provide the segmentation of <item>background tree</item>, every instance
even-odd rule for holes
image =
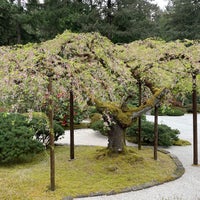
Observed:
[[[13,1],[0,0],[0,13],[1,17],[0,18],[1,22],[0,27],[1,35],[0,44],[3,45],[11,45],[19,43],[25,43],[33,41],[30,33],[29,32],[29,25],[28,25],[30,21],[24,6],[24,4],[21,4],[21,1],[18,1],[17,4]]]
[[[101,16],[103,16],[102,20],[102,24],[99,28],[100,33],[108,37],[112,41],[116,43],[125,43],[133,41],[133,40],[142,39],[153,36],[154,35],[156,26],[155,21],[157,14],[159,10],[157,6],[145,0],[140,1],[136,0],[132,1],[133,0],[120,0],[118,1],[106,1],[101,7],[103,8],[98,12],[102,12]]]
[[[153,36],[155,32],[156,22],[158,7],[145,0],[140,1],[136,0],[133,1],[129,0],[120,0],[116,1],[106,0],[102,1],[98,0],[89,0],[79,1],[63,0],[65,1],[58,0],[54,1],[50,0],[45,0],[43,3],[38,0],[29,0],[25,2],[17,1],[19,2],[0,0],[8,7],[6,8],[11,10],[9,15],[4,13],[4,19],[10,23],[6,25],[7,30],[13,30],[8,32],[14,37],[1,44],[9,44],[33,42],[39,42],[54,38],[58,34],[60,34],[67,29],[76,32],[99,32],[116,43],[118,42],[122,43]]]
[[[166,10],[163,15],[160,22],[161,30],[161,37],[162,37],[167,40],[186,39],[199,39],[200,37],[200,7],[200,2],[197,0],[198,1],[186,0],[171,0],[168,5]]]
[[[9,39],[11,32],[11,20],[12,22],[11,15],[11,5],[7,2],[9,1],[4,0],[0,0],[0,30],[1,39],[0,40],[0,45],[3,45],[9,43]]]
[[[61,34],[67,29],[73,32],[98,32],[107,37],[115,43],[128,43],[140,39],[144,39],[150,37],[160,37],[168,41],[187,38],[188,39],[199,39],[199,24],[200,18],[199,13],[199,1],[183,0],[171,0],[166,10],[162,11],[151,1],[143,0],[102,0],[84,0],[82,1],[78,0],[74,1],[68,0],[45,0],[43,3],[38,0],[18,1],[9,1],[1,0],[0,13],[1,11],[1,30],[2,36],[0,40],[0,45],[10,45],[18,43],[39,42],[54,38],[57,34]]]
[[[10,44],[20,43],[21,41],[21,32],[19,32],[20,27],[19,20],[20,19],[19,17],[22,13],[21,6],[19,7],[18,5],[11,2],[9,2],[5,0],[1,0],[0,3],[0,10],[1,18],[0,16],[1,24],[0,23],[1,31],[1,36],[0,43],[1,45]]]

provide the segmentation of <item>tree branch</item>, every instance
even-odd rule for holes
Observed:
[[[138,109],[138,111],[133,113],[132,118],[132,120],[140,116],[150,110],[155,106],[159,104],[161,100],[165,95],[168,91],[165,87],[164,89],[159,92],[158,90],[149,100],[148,98],[148,100],[145,104],[140,106]]]

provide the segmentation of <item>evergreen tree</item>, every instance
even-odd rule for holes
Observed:
[[[0,41],[0,45],[10,45],[22,43],[26,43],[32,41],[32,39],[28,31],[29,21],[30,23],[29,18],[25,9],[24,5],[21,4],[21,1],[15,2],[14,1],[0,0],[0,32],[1,36]]]
[[[184,38],[191,39],[199,39],[200,37],[200,1],[198,0],[171,0],[168,5],[166,10],[162,17],[160,22],[161,28],[161,33],[163,38],[167,40],[186,39]]]
[[[11,5],[5,0],[0,0],[0,36],[1,34],[0,41],[0,45],[4,45],[8,43],[9,43],[9,38],[11,31],[10,32],[11,24]]]
[[[152,4],[145,0],[140,1],[138,0],[134,1],[126,0],[126,4],[122,7],[120,7],[115,21],[117,26],[117,35],[121,41],[122,42],[123,42],[124,38],[126,42],[130,42],[134,40],[142,39],[153,36],[155,35],[155,31],[156,23],[155,24],[156,14],[159,9],[158,8],[158,7]],[[124,37],[125,34],[125,39]]]
[[[157,16],[156,14],[159,10],[158,6],[155,5],[146,0],[124,0],[112,1],[108,0],[106,5],[104,2],[104,7],[101,14],[103,23],[99,29],[101,33],[109,38],[114,42],[118,42],[122,43],[126,42],[130,42],[134,40],[147,38],[155,35],[156,31],[155,32],[156,25],[155,20]]]
[[[24,4],[20,1],[11,1],[1,0],[6,8],[0,9],[3,22],[1,24],[2,40],[0,44],[11,44],[33,42],[41,42],[53,38],[58,34],[60,34],[67,29],[73,32],[99,32],[116,43],[125,43],[133,41],[133,40],[142,39],[153,36],[157,36],[157,21],[159,13],[159,8],[155,5],[146,0],[69,0],[46,0],[42,3],[38,0],[27,0]]]

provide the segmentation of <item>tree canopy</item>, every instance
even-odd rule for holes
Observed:
[[[115,152],[124,151],[124,138],[122,137],[126,128],[130,126],[135,119],[161,102],[166,95],[166,101],[170,101],[173,95],[184,97],[187,92],[191,92],[192,88],[192,75],[197,76],[198,84],[200,80],[198,75],[200,71],[199,48],[199,42],[195,41],[179,41],[166,43],[162,40],[147,39],[124,45],[120,45],[114,44],[109,40],[98,33],[86,33],[79,34],[66,31],[62,35],[58,35],[55,39],[38,44],[32,44],[3,47],[0,48],[0,61],[1,69],[0,73],[1,95],[1,104],[6,105],[11,111],[26,112],[30,109],[41,111],[46,104],[49,98],[55,98],[59,95],[65,96],[72,88],[75,97],[80,106],[84,107],[92,103],[103,116],[110,129],[109,149]],[[138,84],[141,81],[145,87],[145,99],[142,105],[138,107],[130,106],[128,102],[138,96]],[[48,88],[50,76],[53,81],[54,95],[49,97]]]
[[[186,40],[166,43],[162,40],[147,39],[143,41],[136,41],[132,43],[124,45],[118,45],[111,43],[111,41],[97,33],[76,34],[67,31],[63,34],[58,36],[54,39],[38,44],[34,44],[20,45],[0,48],[1,80],[1,93],[2,102],[7,101],[16,101],[17,97],[21,97],[21,102],[24,97],[24,101],[35,99],[39,99],[38,104],[33,103],[34,106],[38,106],[45,97],[47,80],[49,71],[53,70],[54,76],[55,84],[59,86],[56,90],[57,93],[64,91],[73,85],[77,98],[81,103],[88,99],[88,93],[92,94],[103,101],[110,101],[122,104],[124,99],[128,96],[137,96],[137,83],[140,78],[149,89],[146,95],[148,99],[150,92],[154,93],[157,88],[167,88],[177,95],[184,94],[192,89],[191,75],[195,70],[199,71],[199,42]],[[8,93],[10,96],[3,96]]]

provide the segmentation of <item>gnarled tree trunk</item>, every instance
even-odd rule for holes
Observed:
[[[125,132],[124,128],[123,128],[118,124],[113,124],[110,128],[110,129],[108,133],[108,149],[113,153],[120,153],[124,151],[125,145]]]
[[[125,131],[128,126],[129,128],[134,121],[134,120],[140,116],[148,111],[156,105],[160,103],[161,100],[168,90],[164,89],[158,89],[151,87],[153,95],[144,104],[136,108],[129,108],[125,106],[122,105],[124,104],[119,105],[113,102],[103,102],[96,98],[95,98],[89,94],[91,98],[91,102],[95,105],[99,113],[101,113],[105,122],[106,122],[110,130],[109,129],[108,138],[108,148],[112,154],[113,153],[125,152]]]

